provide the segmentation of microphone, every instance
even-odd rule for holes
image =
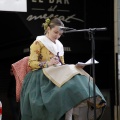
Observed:
[[[95,31],[106,31],[107,30],[106,26],[105,28],[90,28],[90,30]]]
[[[60,30],[66,31],[67,30],[76,30],[74,28],[64,27],[60,26]]]
[[[64,31],[64,33],[68,33],[77,32],[85,32],[98,31],[106,31],[107,30],[106,26],[105,28],[95,28],[83,29],[78,30],[74,29],[66,31]]]

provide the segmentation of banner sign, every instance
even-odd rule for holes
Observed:
[[[96,39],[101,41],[104,40],[110,40],[111,35],[110,32],[111,19],[111,14],[108,14],[108,11],[111,9],[109,5],[104,0],[102,1],[97,1],[93,7],[93,2],[85,0],[28,0],[27,3],[27,12],[19,12],[17,13],[28,29],[32,34],[34,38],[34,39],[39,35],[43,35],[44,33],[43,26],[42,28],[42,23],[46,21],[44,20],[49,17],[50,18],[54,16],[56,16],[60,18],[62,20],[66,27],[68,27],[73,28],[78,30],[82,29],[95,28],[100,28],[107,27],[108,30],[103,32],[96,32],[95,40]],[[91,51],[91,43],[89,39],[89,34],[86,32],[77,32],[75,33],[69,33],[63,34],[63,35],[60,39],[62,43],[63,43],[67,50],[74,52],[87,52]],[[101,8],[101,6],[105,6]],[[86,48],[88,49],[83,49]]]
[[[29,0],[28,3],[27,13],[18,13],[20,17],[23,21],[34,36],[36,36],[44,33],[43,31],[42,24],[45,20],[45,19],[49,17],[50,18],[54,16],[56,16],[60,18],[64,23],[66,27],[70,27],[78,29],[80,29],[84,28],[84,1],[82,0],[74,0],[76,1],[70,0]]]

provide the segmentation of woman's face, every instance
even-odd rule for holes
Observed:
[[[48,30],[48,35],[49,39],[53,41],[54,42],[58,39],[60,38],[63,33],[63,30],[60,30],[60,26],[55,26],[55,27],[50,29],[49,27]]]

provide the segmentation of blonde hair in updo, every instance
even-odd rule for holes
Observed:
[[[47,29],[49,26],[50,28],[50,29],[55,27],[56,26],[60,26],[64,27],[64,25],[62,21],[58,18],[56,17],[52,17],[54,18],[49,19],[51,18],[48,18],[44,21],[46,22],[42,24],[44,28],[45,33],[46,35]]]

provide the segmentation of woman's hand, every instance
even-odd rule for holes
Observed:
[[[51,58],[49,62],[47,62],[48,66],[50,66],[55,65],[59,63],[59,58],[55,56],[56,57]]]

